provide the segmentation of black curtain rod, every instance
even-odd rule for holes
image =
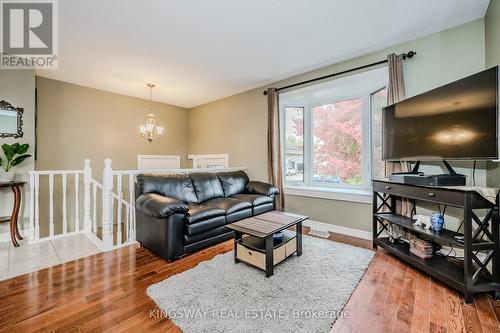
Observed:
[[[356,71],[370,67],[383,64],[388,62],[388,60],[383,60],[354,68],[335,73],[316,78],[297,83],[278,88],[277,87],[277,91],[278,91],[314,82],[337,76],[351,72]],[[413,58],[417,52],[415,51],[411,51],[401,54],[404,60]],[[262,93],[266,96],[268,94],[267,90]]]

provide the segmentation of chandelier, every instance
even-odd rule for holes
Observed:
[[[156,124],[155,116],[152,110],[152,103],[153,105],[152,96],[152,90],[155,86],[155,84],[149,83],[147,85],[150,90],[150,109],[145,124],[140,126],[140,133],[141,137],[145,138],[151,143],[154,138],[160,138],[164,131],[164,127],[158,126]]]

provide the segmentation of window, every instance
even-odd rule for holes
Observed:
[[[335,184],[351,184],[358,185],[362,183],[361,151],[362,145],[362,99],[355,99],[336,102],[313,107],[312,111],[313,127],[312,131],[313,139],[313,179],[315,183],[326,184],[330,183]]]
[[[371,70],[288,92],[280,94],[280,102],[282,118],[282,130],[284,177],[286,186],[296,188],[328,189],[333,192],[337,189],[369,190],[372,178],[384,177],[384,164],[381,158],[381,144],[382,108],[386,102],[387,66]]]
[[[372,120],[371,122],[372,134],[372,179],[381,179],[385,177],[385,163],[381,160],[382,152],[382,108],[386,105],[387,97],[387,89],[384,87],[370,95]]]
[[[285,162],[285,181],[288,183],[300,183],[304,181],[304,107],[285,107],[285,120],[286,124],[285,127],[286,131],[285,136],[284,152]]]

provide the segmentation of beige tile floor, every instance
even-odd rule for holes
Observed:
[[[23,242],[20,247],[15,247],[9,242],[0,242],[0,280],[6,279],[56,265],[101,252],[84,234],[77,234],[62,238],[51,240],[42,241],[37,243],[30,244]]]

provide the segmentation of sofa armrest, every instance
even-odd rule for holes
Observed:
[[[185,203],[174,198],[168,197],[153,193],[147,193],[139,196],[136,201],[136,209],[149,216],[158,218],[162,218],[167,217],[175,213],[179,213],[184,214],[188,212],[188,208]]]
[[[256,181],[249,181],[248,183],[247,181],[245,192],[249,194],[256,194],[265,195],[269,196],[278,194],[280,190],[276,187],[270,184],[262,182]]]

